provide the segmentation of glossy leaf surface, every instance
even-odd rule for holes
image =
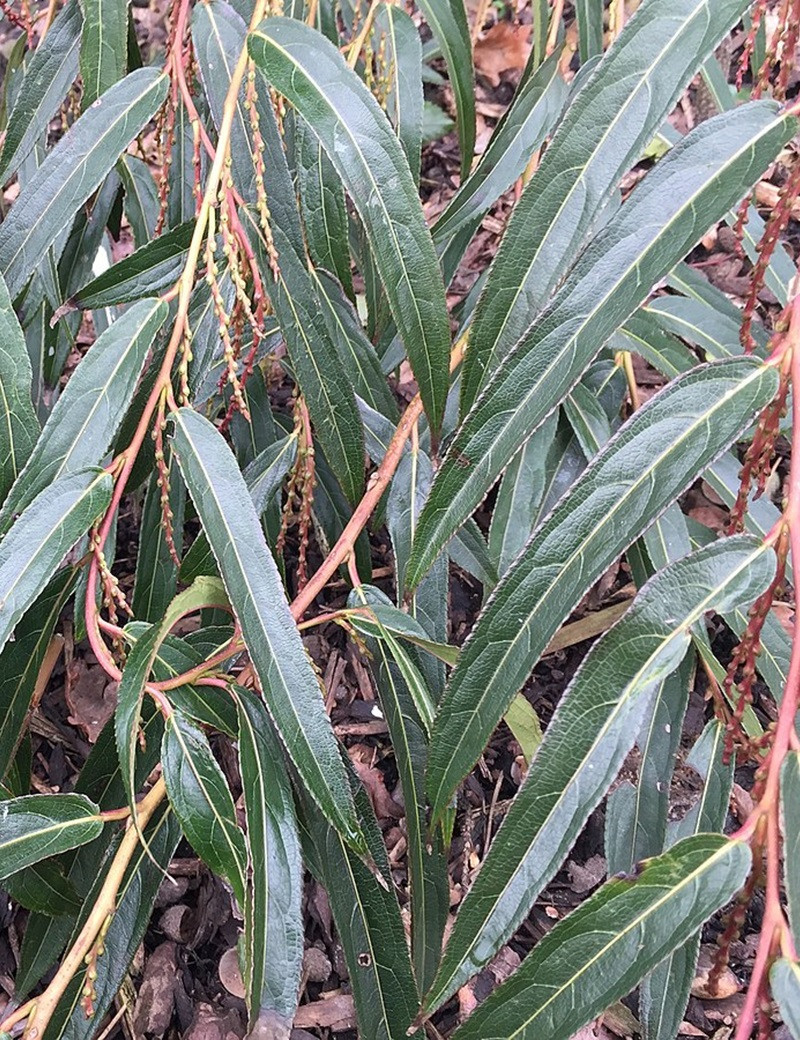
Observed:
[[[174,414],[175,432],[172,443],[185,481],[200,516],[258,674],[272,716],[301,777],[325,814],[357,848],[361,843],[347,779],[324,705],[319,685],[288,609],[276,565],[267,547],[247,487],[223,438],[209,422],[188,408]]]
[[[485,607],[465,645],[441,705],[435,728],[428,777],[428,791],[437,817],[442,813],[452,792],[480,754],[494,728],[560,624],[599,575],[719,453],[745,429],[754,413],[775,393],[775,374],[752,361],[730,360],[701,368],[673,382],[634,415],[593,461],[581,479],[533,535]]]
[[[272,84],[292,102],[319,138],[346,187],[365,226],[375,261],[395,320],[409,356],[428,415],[434,427],[440,426],[447,392],[450,338],[442,279],[431,240],[405,156],[382,110],[335,48],[307,26],[289,19],[269,18],[249,38],[250,53]]]
[[[713,544],[661,571],[640,592],[630,610],[590,651],[560,702],[522,786],[505,819],[476,880],[460,908],[456,924],[446,950],[439,981],[425,1002],[430,1009],[439,1005],[494,954],[522,920],[532,901],[564,860],[589,815],[609,787],[633,743],[663,679],[679,665],[689,645],[691,628],[712,608],[751,602],[769,583],[775,566],[769,550],[756,540],[745,536]]]
[[[631,990],[643,976],[734,895],[745,880],[752,859],[747,845],[714,835],[701,835],[685,840],[660,857],[647,862],[636,877],[611,880],[543,938],[511,979],[498,988],[454,1035],[460,1040],[529,1040],[545,1036],[550,1040],[566,1040],[592,1017]]]

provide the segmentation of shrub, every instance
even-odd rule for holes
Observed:
[[[687,1003],[704,921],[730,903],[712,976],[720,971],[756,884],[767,888],[763,932],[736,1038],[767,1030],[767,974],[788,1027],[800,1037],[800,969],[797,962],[800,753],[795,724],[800,656],[771,608],[799,547],[800,478],[792,469],[783,510],[750,495],[766,485],[799,364],[800,310],[790,258],[777,246],[799,176],[792,172],[758,246],[760,214],[739,206],[798,130],[785,96],[797,22],[785,18],[764,53],[758,4],[741,61],[754,67],[751,98],[737,105],[712,52],[749,8],[745,0],[644,0],[603,56],[602,3],[576,2],[581,69],[568,85],[555,31],[535,2],[534,46],[510,106],[474,166],[475,106],[469,27],[459,0],[419,0],[449,73],[461,151],[461,186],[430,228],[419,199],[424,57],[417,26],[401,6],[251,1],[174,2],[164,57],[144,62],[122,0],[70,0],[34,27],[25,4],[5,83],[6,130],[0,172],[20,189],[0,229],[0,410],[0,778],[0,878],[29,915],[14,1003],[0,1029],[73,1039],[96,1034],[148,925],[159,886],[181,836],[228,886],[244,917],[239,952],[252,1037],[287,1037],[296,1011],[303,956],[303,869],[326,887],[347,963],[360,1033],[367,1040],[413,1036],[510,940],[559,868],[636,743],[640,775],[615,786],[605,808],[609,879],[534,945],[521,965],[453,1034],[459,1039],[566,1038],[638,985],[643,1036],[675,1037]],[[302,632],[336,623],[373,674],[404,800],[408,864],[399,890],[368,797],[333,730]],[[75,629],[118,688],[118,704],[69,793],[31,793],[28,724],[60,652],[59,617],[72,602]],[[504,717],[532,762],[442,945],[450,901],[447,864],[462,786]],[[543,734],[521,689],[584,595],[624,555],[638,591],[631,603],[592,614],[594,642]],[[720,220],[733,224],[755,264],[744,313],[683,259]],[[694,672],[706,675],[714,709],[688,760],[703,779],[702,800],[676,824],[669,819],[669,786]],[[515,182],[525,186],[482,283],[449,311],[446,291],[487,211]],[[484,600],[463,648],[447,641],[449,560],[471,575]],[[719,112],[681,136],[664,121],[700,68]],[[730,528],[719,536],[681,511],[682,493],[702,477],[730,510]],[[757,766],[753,810],[732,835],[724,830],[735,762]],[[114,558],[122,512],[141,502],[134,581]],[[391,542],[393,598],[373,583],[368,527]],[[640,406],[631,355],[661,375],[662,387]],[[764,283],[782,307],[771,337],[754,310]],[[97,269],[124,216],[135,249]],[[705,620],[710,611],[739,640],[731,654],[711,640]],[[757,676],[776,698],[773,723],[752,708]],[[407,362],[419,393],[400,409],[395,376]],[[621,200],[620,180],[643,157],[650,170]],[[493,493],[488,538],[472,514]],[[240,773],[214,752],[228,740]],[[351,589],[346,604],[330,585],[345,575]],[[397,895],[411,913],[408,942]],[[86,317],[97,338],[83,350]]]

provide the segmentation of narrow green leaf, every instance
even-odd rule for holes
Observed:
[[[318,440],[349,502],[354,505],[361,499],[364,481],[364,447],[360,418],[348,371],[340,364],[339,355],[329,333],[315,289],[307,268],[306,255],[298,256],[281,228],[276,225],[272,231],[279,258],[278,278],[273,283],[268,260],[268,249],[256,215],[248,209],[242,213],[242,219],[267,281],[273,286],[270,290],[274,309],[290,356],[294,373],[305,397]]]
[[[770,970],[770,984],[784,1024],[795,1040],[800,1039],[800,963],[784,958],[780,958],[775,962]]]
[[[157,300],[145,300],[131,307],[98,338],[83,358],[52,411],[21,474],[12,488],[0,512],[0,534],[8,530],[15,515],[23,510],[36,495],[61,477],[101,462],[132,398],[153,340],[167,316],[167,304]]]
[[[251,498],[257,513],[261,515],[273,499],[295,461],[297,453],[297,434],[294,432],[261,451],[246,468],[243,475],[249,489]]]
[[[198,577],[191,586],[173,599],[159,624],[153,625],[137,638],[127,658],[119,686],[114,722],[118,758],[128,803],[133,808],[135,801],[136,762],[140,720],[145,689],[161,645],[176,622],[185,615],[211,607],[226,607],[227,600],[220,580],[209,577]]]
[[[697,359],[690,349],[676,338],[664,330],[646,308],[641,308],[628,319],[622,329],[609,342],[619,349],[625,349],[639,354],[659,371],[671,378],[691,368],[697,363]]]
[[[578,28],[578,38],[580,59],[582,63],[597,55],[603,55],[603,29],[604,7],[603,0],[576,0],[575,9]]]
[[[5,282],[0,275],[0,504],[3,500],[30,456],[39,433],[39,425],[31,399],[32,371],[24,335],[14,312]]]
[[[315,264],[336,277],[349,296],[353,299],[353,290],[348,240],[349,229],[344,189],[338,175],[320,142],[301,117],[297,117],[295,127],[295,151],[298,187],[309,254]]]
[[[685,840],[660,857],[647,861],[638,876],[611,880],[543,938],[511,979],[499,987],[454,1035],[459,1040],[532,1040],[546,1036],[550,1040],[565,1040],[593,1017],[631,990],[646,973],[690,935],[742,886],[752,860],[748,846],[716,835],[701,835]]]
[[[654,282],[664,275],[750,185],[791,130],[792,121],[774,117],[773,104],[746,106],[702,123],[665,156],[587,249],[553,302],[507,358],[463,422],[449,448],[420,521],[407,582],[413,587],[453,532],[475,508],[517,450],[570,389],[613,332],[634,312]]]
[[[15,981],[18,995],[26,995],[58,957],[74,928],[75,918],[69,915],[57,918],[43,918],[39,915],[31,915],[28,920],[22,946],[19,972]],[[125,799],[125,790],[118,764],[112,724],[108,724],[102,731],[76,781],[76,792],[87,796],[103,810],[120,808]],[[92,842],[59,856],[59,861],[68,879],[86,905],[86,898],[98,880],[98,864],[102,862],[114,833],[119,834],[119,828],[111,828],[111,834],[106,831]],[[157,764],[163,726],[160,713],[151,707],[143,718],[142,729],[145,745],[140,755],[137,771],[137,782],[142,785]]]
[[[213,550],[274,721],[305,784],[330,821],[356,849],[363,847],[349,786],[318,683],[287,604],[276,565],[266,545],[247,487],[222,436],[205,418],[185,407],[173,416],[175,427],[173,444],[183,475]]]
[[[703,349],[707,360],[743,354],[739,334],[741,314],[736,321],[720,312],[704,301],[677,295],[659,296],[649,304],[647,309],[664,329]]]
[[[284,753],[263,703],[249,691],[239,688],[235,692],[239,718],[239,759],[247,823],[248,868],[245,899],[244,976],[252,1032],[270,1025],[290,1029],[298,1002],[304,948],[301,903],[303,888],[303,867],[292,793],[284,762]]]
[[[81,0],[84,13],[84,23],[81,37],[80,54],[80,70],[83,83],[82,107],[84,112],[111,87],[124,77],[127,67],[128,33],[128,0]]]
[[[405,154],[415,183],[419,182],[423,120],[422,51],[419,31],[408,14],[401,8],[389,3],[379,3],[373,22],[374,31],[383,42],[383,54],[389,76],[386,92],[385,107]]]
[[[0,182],[5,183],[13,176],[46,130],[49,122],[69,90],[78,72],[78,52],[81,35],[82,17],[79,0],[70,0],[57,14],[45,38],[30,56],[26,64],[23,83],[9,117],[0,162]]]
[[[674,1040],[685,1012],[696,971],[701,936],[699,932],[657,966],[640,984],[640,1018],[644,1040]],[[687,764],[697,772],[703,782],[699,800],[682,820],[668,828],[667,846],[692,835],[709,831],[720,832],[725,823],[733,780],[734,762],[724,762],[725,726],[716,720],[708,724],[687,758]]]
[[[88,1016],[81,1000],[84,977],[80,971],[64,997],[48,1032],[50,1040],[92,1040],[97,1034],[98,1022],[102,1021],[125,980],[151,919],[156,898],[163,882],[180,837],[180,829],[173,813],[165,806],[157,812],[143,834],[147,845],[139,844],[120,886],[115,911],[103,939],[104,955],[97,958],[97,976],[94,980],[93,1015]],[[78,921],[79,927],[95,904],[104,875],[97,876],[95,863],[95,883],[88,895]]]
[[[578,382],[563,403],[564,412],[567,417],[585,456],[589,460],[594,457],[611,436],[611,429],[609,420],[597,398],[587,387]]]
[[[462,382],[462,415],[470,408],[487,377],[512,348],[581,251],[622,176],[637,159],[670,110],[694,72],[748,5],[740,0],[645,0],[575,97],[537,170],[516,206],[491,269],[476,315]]]
[[[638,861],[659,853],[664,848],[672,773],[681,736],[682,725],[689,694],[689,683],[694,670],[694,662],[688,654],[679,668],[661,682],[636,740],[640,752],[638,777],[635,784],[625,781],[609,796],[606,808],[606,833],[605,848],[609,874],[630,872]]]
[[[173,228],[144,245],[125,258],[82,286],[69,303],[81,309],[93,310],[130,302],[154,295],[173,286],[182,272],[194,229],[194,220]]]
[[[174,142],[172,150],[170,167],[172,187],[169,194],[167,213],[167,226],[171,228],[181,225],[194,218],[196,214],[196,202],[194,194],[194,150],[193,131],[190,119],[184,104],[180,100],[176,112]]]
[[[52,917],[57,917],[76,913],[80,908],[80,900],[74,887],[60,870],[58,862],[42,861],[4,879],[2,887],[14,901],[29,910]]]
[[[328,329],[337,348],[341,364],[345,366],[357,397],[361,397],[369,406],[394,422],[399,420],[397,403],[382,371],[380,361],[373,345],[368,339],[355,309],[346,297],[340,285],[324,271],[312,268],[310,272]]]
[[[5,646],[15,627],[54,573],[68,551],[98,518],[110,502],[112,483],[109,475],[97,469],[87,469],[59,478],[38,495],[13,524],[0,545],[0,650]]]
[[[456,105],[457,125],[461,155],[461,177],[465,178],[471,167],[475,145],[475,96],[473,63],[471,39],[464,0],[420,0],[419,6],[445,58]]]
[[[99,834],[103,826],[98,807],[86,797],[76,794],[57,794],[53,795],[29,795],[0,802],[0,880],[35,863],[90,841]]]
[[[247,852],[244,836],[237,822],[233,799],[222,771],[214,758],[204,733],[183,716],[179,709],[174,709],[166,721],[161,760],[170,803],[190,844],[211,870],[228,879],[240,906],[245,906],[245,879],[247,867]]]
[[[679,665],[690,643],[690,629],[709,610],[752,601],[768,584],[775,570],[771,550],[749,535],[711,545],[661,571],[639,593],[634,604],[616,625],[594,644],[560,702],[522,786],[509,811],[473,885],[462,904],[444,957],[438,981],[426,999],[426,1008],[432,1011],[492,957],[518,926],[535,898],[565,859],[587,819],[619,771],[664,677]]]
[[[166,96],[168,81],[164,74],[153,68],[142,68],[133,72],[109,89],[99,101],[85,112],[59,141],[25,187],[0,228],[0,272],[4,275],[12,298],[19,293],[49,247],[79,207],[101,183],[127,146],[155,114]]]
[[[304,852],[309,868],[326,888],[346,962],[361,1036],[376,1040],[404,1040],[408,1034],[419,1038],[421,1031],[409,1031],[409,1026],[418,1008],[418,997],[408,947],[381,834],[364,790],[352,779],[354,797],[362,829],[381,876],[377,877],[343,841],[340,836],[301,795],[300,821]]]
[[[273,17],[265,21],[249,38],[250,53],[272,84],[292,102],[320,139],[345,186],[365,226],[375,261],[395,320],[409,356],[431,424],[437,430],[442,420],[449,381],[449,330],[443,284],[434,249],[405,156],[380,107],[332,44],[302,22]]]
[[[437,643],[430,640],[421,624],[411,615],[399,609],[387,601],[379,590],[369,587],[365,587],[370,593],[368,611],[349,614],[349,619],[355,629],[363,634],[379,638],[383,629],[430,653],[449,665],[454,665],[458,658],[458,648],[447,644]]]
[[[790,924],[796,943],[800,938],[800,858],[798,854],[800,847],[800,752],[788,752],[781,769],[781,801],[782,827],[784,839],[784,879]]]
[[[427,787],[436,818],[443,812],[454,789],[480,755],[494,728],[561,623],[604,570],[728,444],[745,429],[753,416],[775,393],[775,373],[751,360],[730,360],[702,367],[670,383],[620,429],[533,536],[495,591],[466,642],[441,704],[434,732]]]
[[[16,627],[13,641],[8,643],[0,654],[0,781],[5,777],[20,741],[26,730],[25,724],[39,672],[62,608],[74,584],[77,573],[76,569],[64,568],[49,584]]]
[[[559,415],[557,411],[548,417],[539,429],[515,455],[504,474],[496,498],[489,531],[489,551],[500,578],[504,575],[530,536],[537,509],[545,491],[547,472],[546,467],[548,454],[557,432]]]
[[[494,130],[488,146],[473,170],[449,202],[432,229],[434,242],[440,245],[467,226],[474,229],[493,203],[520,176],[531,156],[552,129],[563,107],[567,94],[567,86],[559,71],[560,54],[554,53],[522,86]]]
[[[142,160],[125,153],[116,166],[125,190],[124,211],[132,230],[136,249],[140,248],[153,238],[160,207],[155,180],[147,164]],[[192,325],[193,332],[196,327]]]
[[[388,725],[403,792],[408,843],[409,881],[411,896],[411,936],[412,958],[418,984],[422,990],[433,981],[440,959],[443,931],[447,919],[449,900],[446,863],[440,836],[430,842],[426,835],[425,819],[424,774],[428,751],[428,722],[415,694],[413,679],[409,681],[408,661],[403,664],[397,654],[398,643],[378,621],[378,637],[368,638],[367,646],[374,663],[373,668],[381,706]],[[392,609],[385,596],[377,588],[362,588],[353,590],[349,598],[350,605],[369,603],[377,619],[379,612]],[[423,701],[431,696],[424,690]]]
[[[159,474],[153,473],[149,481],[143,504],[140,529],[142,533],[137,557],[133,596],[131,605],[135,616],[142,621],[157,622],[162,618],[177,591],[178,568],[172,556],[162,522],[161,488],[159,484]],[[176,467],[169,458],[167,466],[169,477],[169,489],[168,502],[172,515],[173,529],[175,533],[174,547],[177,552],[181,550],[179,532],[183,531],[185,500],[185,487]]]

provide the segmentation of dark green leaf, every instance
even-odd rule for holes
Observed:
[[[74,887],[61,870],[57,862],[44,861],[30,866],[19,872],[4,879],[2,887],[14,900],[28,910],[54,917],[76,913],[80,908],[80,900]]]
[[[644,1040],[673,1040],[679,1030],[690,994],[691,985],[695,977],[701,937],[699,932],[657,966],[640,984],[640,1017]],[[699,801],[680,822],[671,825],[668,832],[668,845],[694,834],[722,830],[727,814],[733,778],[733,761],[724,763],[725,726],[717,720],[708,724],[687,758],[687,764],[697,772],[703,782]]]
[[[125,190],[124,210],[132,231],[136,248],[140,248],[153,238],[160,208],[155,180],[147,164],[142,160],[125,153],[116,166]],[[196,327],[192,325],[193,332]]]
[[[245,901],[244,974],[251,1029],[255,1031],[260,1024],[276,1022],[289,1030],[297,1005],[303,961],[303,925],[301,913],[301,899],[303,888],[303,867],[291,788],[284,763],[284,753],[263,703],[249,691],[239,688],[235,692],[239,718],[239,760],[247,823],[248,870]]]
[[[483,750],[493,729],[561,623],[603,571],[716,456],[744,430],[754,415],[775,393],[775,374],[753,362],[732,359],[700,368],[672,382],[627,422],[595,459],[572,490],[533,535],[483,611],[464,648],[441,705],[432,748],[428,790],[437,816],[443,811],[453,790]]]
[[[20,740],[25,731],[25,724],[39,672],[62,608],[74,584],[77,570],[65,567],[51,582],[16,627],[13,641],[8,643],[0,654],[0,780],[5,777]]]
[[[30,56],[25,68],[24,80],[9,118],[0,163],[0,181],[4,183],[14,174],[46,130],[49,122],[69,90],[78,72],[78,52],[81,35],[82,17],[79,0],[71,0],[58,12],[45,38]]]
[[[364,400],[371,407],[394,422],[399,418],[397,403],[382,371],[376,350],[367,337],[355,310],[336,281],[323,271],[312,268],[310,272],[330,335],[336,345],[341,363],[346,369],[356,395]]]
[[[68,551],[98,518],[107,507],[111,498],[112,481],[109,475],[97,469],[87,469],[59,478],[36,497],[14,523],[0,544],[0,650],[5,646],[15,627],[54,573]]]
[[[0,511],[0,533],[7,531],[15,515],[23,510],[37,494],[46,489],[57,479],[101,462],[131,400],[155,336],[166,318],[168,304],[155,300],[145,300],[133,306],[98,338],[79,364],[47,421],[25,466]]]
[[[29,795],[0,802],[0,880],[35,863],[90,841],[100,833],[103,825],[97,805],[84,796],[76,794],[57,794],[53,795]]]
[[[702,123],[661,161],[589,247],[544,315],[532,326],[500,368],[468,414],[450,446],[420,520],[407,581],[413,587],[457,527],[478,504],[513,455],[575,383],[603,344],[642,301],[652,284],[675,264],[706,229],[746,190],[791,130],[791,121],[774,117],[774,107],[769,103],[743,107]]]
[[[32,371],[24,335],[14,312],[5,283],[0,275],[0,504],[3,500],[30,456],[39,433],[39,424],[33,408],[31,397]]]
[[[472,172],[452,198],[432,229],[434,241],[440,245],[466,226],[474,229],[494,202],[523,172],[531,156],[551,130],[563,107],[567,92],[567,86],[559,71],[559,54],[555,52],[521,88],[495,129],[488,145]]]
[[[362,494],[364,479],[364,449],[360,418],[348,372],[341,364],[336,347],[330,336],[307,266],[306,258],[297,256],[283,230],[276,225],[272,231],[279,258],[278,278],[270,290],[275,313],[285,340],[294,372],[304,395],[317,436],[349,502],[355,506]],[[256,215],[249,210],[241,214],[248,236],[261,261],[262,271],[270,281],[267,247]]]
[[[473,885],[462,904],[444,956],[438,982],[425,1000],[428,1010],[440,1005],[499,949],[523,919],[531,903],[565,859],[589,815],[608,789],[636,737],[637,730],[651,709],[654,694],[664,677],[677,667],[690,644],[690,629],[709,609],[750,602],[770,583],[775,563],[767,546],[748,535],[711,545],[661,571],[640,592],[633,607],[592,648],[563,697],[528,772],[527,778],[509,811]]]
[[[503,476],[495,501],[489,533],[489,551],[500,577],[504,575],[529,538],[537,509],[546,488],[546,462],[558,425],[558,412],[554,412],[514,457]]]
[[[223,438],[209,422],[188,408],[174,414],[175,432],[173,444],[185,480],[213,550],[272,715],[289,752],[311,794],[348,842],[359,848],[363,847],[349,786],[317,681],[287,604],[276,565],[266,545],[247,487]]]
[[[418,29],[403,9],[392,4],[380,3],[377,8],[373,23],[375,32],[384,43],[382,53],[389,78],[386,91],[385,107],[406,156],[415,184],[419,179],[423,122],[422,49]]]
[[[662,681],[636,740],[640,752],[638,776],[635,785],[625,780],[609,797],[606,808],[606,856],[609,874],[626,873],[639,861],[660,852],[664,848],[672,773],[681,736],[683,718],[688,700],[689,685],[694,663],[688,654],[679,668]]]
[[[475,100],[474,75],[471,40],[464,0],[420,0],[419,6],[445,58],[456,104],[457,124],[461,154],[461,177],[465,178],[471,166],[475,145]]]
[[[300,822],[304,849],[309,867],[326,888],[346,962],[361,1036],[376,1040],[405,1040],[409,1026],[418,1008],[418,996],[402,921],[393,888],[383,840],[365,793],[352,778],[354,796],[362,829],[381,876],[376,876],[342,840],[337,832],[304,800]],[[420,1037],[420,1031],[412,1031],[410,1035]]]
[[[163,526],[161,491],[158,473],[153,473],[149,481],[142,509],[139,550],[137,558],[132,607],[135,616],[142,621],[156,622],[162,618],[177,591],[178,568],[172,556]],[[169,483],[168,503],[172,516],[175,550],[180,553],[180,533],[183,529],[185,500],[185,486],[171,458],[168,463]]]
[[[222,771],[214,758],[204,733],[190,722],[177,708],[166,719],[161,760],[170,803],[190,844],[212,871],[225,877],[230,883],[240,907],[245,905],[245,879],[247,868],[247,851],[244,836],[237,822],[233,799]]]
[[[91,106],[58,142],[23,190],[0,228],[0,272],[5,276],[12,298],[19,293],[49,247],[77,209],[101,183],[126,147],[154,115],[166,96],[168,84],[167,77],[155,68],[143,68],[133,72],[106,92],[99,104]]]
[[[660,857],[647,861],[636,877],[612,879],[544,937],[510,980],[499,987],[454,1035],[460,1040],[540,1040],[565,1040],[607,1006],[630,991],[645,974],[696,930],[710,915],[732,897],[745,880],[752,860],[748,846],[716,835],[700,835],[685,840]]]
[[[581,251],[624,172],[635,162],[700,64],[747,6],[740,0],[645,0],[573,100],[539,167],[516,206],[493,264],[476,315],[462,382],[462,415],[470,408],[487,377],[513,347]]]
[[[431,424],[438,429],[443,414],[449,380],[449,331],[442,278],[408,165],[396,137],[374,98],[330,42],[300,21],[270,17],[249,38],[250,53],[272,83],[296,106],[322,143],[350,195],[366,229],[372,252],[395,320],[409,356]]]
[[[84,13],[84,23],[81,37],[80,56],[80,68],[83,85],[82,105],[84,112],[111,87],[124,77],[127,66],[128,32],[128,0],[81,0]]]
[[[179,594],[172,600],[160,622],[138,635],[125,663],[119,686],[114,722],[118,758],[128,803],[133,808],[135,801],[136,755],[139,737],[140,718],[146,686],[161,646],[173,625],[184,615],[206,608],[227,606],[227,600],[220,581],[210,577],[198,577],[190,587]]]
[[[575,8],[578,30],[579,54],[582,63],[597,55],[603,55],[603,29],[604,7],[603,0],[577,0]]]
[[[349,296],[353,298],[353,290],[348,241],[348,219],[344,189],[338,175],[319,140],[310,130],[303,119],[297,116],[295,127],[295,150],[298,187],[309,254],[315,264],[336,277]]]
[[[148,242],[127,257],[84,285],[70,301],[80,309],[97,309],[130,302],[154,295],[173,286],[182,272],[194,229],[194,220],[168,230],[158,238]]]
[[[157,812],[143,834],[147,845],[139,844],[121,884],[116,909],[103,940],[104,954],[97,959],[97,976],[94,980],[94,1015],[88,1016],[81,1000],[84,977],[80,971],[61,1003],[56,1021],[47,1034],[53,1040],[90,1040],[97,1035],[97,1028],[123,984],[135,955],[141,946],[145,931],[151,919],[154,904],[180,837],[180,829],[173,813],[167,807]],[[102,873],[95,887],[87,897],[79,924],[93,907],[95,893],[104,879]]]

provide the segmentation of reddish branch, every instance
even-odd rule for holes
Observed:
[[[797,955],[781,903],[780,861],[781,857],[780,813],[780,771],[788,751],[797,743],[795,721],[800,701],[800,639],[797,633],[793,640],[789,671],[772,743],[763,768],[763,792],[751,816],[734,837],[745,838],[763,847],[766,880],[764,916],[755,963],[745,1003],[738,1024],[734,1040],[749,1040],[754,1022],[759,1023],[759,1034],[763,1036],[761,1005],[766,1000],[769,968],[777,953],[793,958]],[[792,562],[795,569],[795,583],[800,575],[800,392],[793,393],[793,438],[787,502],[783,522],[788,528]],[[793,386],[800,389],[800,295],[795,295],[791,305],[789,326],[782,348],[790,359]]]

